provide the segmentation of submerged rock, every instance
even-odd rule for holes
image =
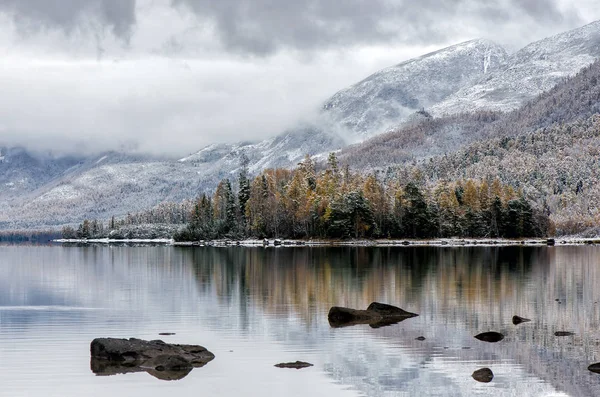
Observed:
[[[516,325],[520,324],[524,322],[529,322],[532,320],[515,315],[514,317],[513,315],[512,322],[515,326]]]
[[[331,308],[328,314],[328,319],[331,326],[336,328],[361,324],[367,324],[374,328],[377,328],[398,323],[408,318],[418,316],[418,314],[408,312],[400,308],[390,305],[374,302],[369,305],[368,310],[360,310],[335,306]]]
[[[574,333],[569,331],[558,331],[554,333],[555,336],[560,337],[566,336],[570,336],[574,335]]]
[[[486,383],[487,383],[491,382],[494,376],[492,370],[488,368],[482,368],[480,369],[475,371],[472,375],[473,379],[474,379],[479,382]]]
[[[487,342],[493,343],[498,342],[504,339],[504,335],[500,333],[496,332],[485,332],[475,336],[475,338],[482,341]]]
[[[93,340],[90,345],[91,361],[91,370],[97,375],[104,376],[144,371],[161,380],[178,380],[183,378],[194,368],[202,367],[216,357],[204,347],[196,345],[188,345],[168,344],[160,340],[147,341],[136,339],[99,338]]]
[[[297,362],[293,362],[276,364],[275,367],[282,368],[302,369],[303,368],[311,367],[314,365],[309,363],[300,361],[295,361]]]

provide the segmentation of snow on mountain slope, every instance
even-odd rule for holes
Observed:
[[[302,160],[305,155],[315,155],[332,150],[336,150],[346,145],[344,139],[334,133],[328,132],[311,125],[306,125],[290,130],[279,136],[256,143],[224,144],[209,145],[198,152],[180,160],[182,162],[211,167],[222,170],[223,176],[228,172],[235,172],[239,166],[242,152],[249,158],[249,171],[255,173],[268,168],[293,166]]]
[[[550,89],[564,78],[574,75],[584,67],[594,62],[600,55],[600,20],[583,27],[554,36],[531,44],[509,57],[505,67],[499,70],[494,71],[474,85],[464,87],[441,102],[431,107],[431,111],[434,115],[453,114],[481,109],[507,111],[515,109],[527,101]]]
[[[115,155],[110,155],[97,164],[100,157],[88,159],[78,170],[68,173],[46,185],[20,197],[0,201],[0,208],[4,208],[0,215],[0,229],[40,228],[80,222],[84,218],[93,218],[106,219],[113,215],[121,215],[151,207],[164,200],[179,201],[197,195],[200,186],[213,181],[204,181],[204,176],[196,167],[172,161],[147,160],[143,161],[122,158],[117,160]]]
[[[5,147],[0,147],[0,199],[21,195],[31,191],[49,182],[53,179],[61,175],[71,168],[77,166],[83,159],[83,157],[72,156],[54,157],[48,155],[34,154],[30,153],[23,148]]]
[[[164,201],[177,202],[195,197],[201,192],[213,189],[222,178],[237,179],[242,153],[250,159],[250,172],[257,172],[265,168],[296,165],[306,154],[316,154],[330,147],[340,147],[344,144],[336,137],[305,126],[275,138],[255,144],[221,145],[212,145],[193,155],[177,161],[110,153],[88,158],[64,171],[63,175],[48,181],[42,186],[32,185],[30,190],[22,189],[19,196],[7,196],[0,189],[0,229],[42,228],[78,223],[83,219],[107,219],[114,215],[121,216],[150,208]]]
[[[422,108],[429,108],[465,86],[469,86],[487,74],[500,69],[507,59],[507,53],[502,47],[490,41],[484,40],[473,40],[443,49],[383,70],[350,87],[335,94],[323,107],[335,123],[357,133],[359,141],[383,132],[388,127],[401,121],[409,115]]]

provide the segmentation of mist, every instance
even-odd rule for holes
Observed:
[[[277,135],[301,121],[314,118],[329,96],[380,69],[452,44],[478,37],[492,39],[514,51],[531,41],[600,19],[600,6],[591,1],[504,0],[491,5],[469,0],[426,1],[417,6],[412,2],[387,0],[338,2],[326,0],[278,2],[239,0],[224,2],[185,0],[88,0],[71,3],[42,0],[0,0],[0,49],[4,58],[0,66],[0,145],[23,146],[36,151],[48,150],[59,153],[93,153],[112,150],[179,156],[196,151],[209,144],[242,141],[256,141]]]

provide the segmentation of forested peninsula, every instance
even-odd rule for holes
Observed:
[[[111,219],[106,226],[98,220],[86,220],[76,229],[68,227],[63,229],[63,238],[137,238],[140,230],[163,227],[161,236],[150,235],[145,237],[161,237],[170,232],[176,241],[202,241],[226,238],[239,240],[248,238],[329,239],[401,238],[422,239],[459,237],[478,238],[502,238],[543,237],[553,235],[555,231],[547,210],[536,207],[524,197],[523,193],[497,179],[440,181],[435,184],[427,184],[425,178],[418,171],[409,177],[400,178],[392,172],[374,172],[365,174],[351,170],[348,166],[340,166],[335,153],[330,153],[326,166],[317,171],[317,164],[308,156],[293,169],[268,169],[253,178],[249,176],[247,161],[243,159],[237,179],[222,179],[213,194],[202,194],[195,200],[180,204],[164,204],[152,210],[128,216],[120,220]],[[180,225],[169,229],[163,225]]]

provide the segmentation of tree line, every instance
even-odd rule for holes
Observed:
[[[536,208],[518,191],[498,180],[470,180],[442,181],[429,186],[417,175],[403,181],[377,172],[367,175],[351,171],[348,166],[340,167],[336,155],[331,153],[324,171],[317,172],[315,162],[308,156],[294,169],[267,169],[253,179],[249,177],[247,163],[243,163],[236,181],[222,180],[212,195],[203,194],[195,201],[187,227],[174,237],[180,241],[193,241],[223,238],[331,238],[336,239],[359,238],[389,238],[496,237],[509,238],[547,236],[555,232],[545,208]]]
[[[555,230],[547,207],[534,207],[519,190],[501,182],[499,178],[445,180],[431,184],[421,171],[415,169],[410,173],[385,173],[376,171],[367,175],[352,171],[348,165],[340,166],[336,154],[332,152],[322,170],[308,155],[295,169],[268,169],[253,178],[249,175],[247,158],[243,156],[237,179],[223,179],[212,194],[203,193],[197,199],[178,203],[163,203],[152,209],[119,219],[111,218],[106,224],[98,220],[85,220],[76,228],[64,227],[63,238],[119,238],[147,237],[173,237],[178,241],[196,241],[226,238],[235,239],[251,238],[336,239],[365,238],[415,238],[420,239],[457,237],[508,238],[552,236]],[[154,225],[180,225],[178,228],[153,229]]]

